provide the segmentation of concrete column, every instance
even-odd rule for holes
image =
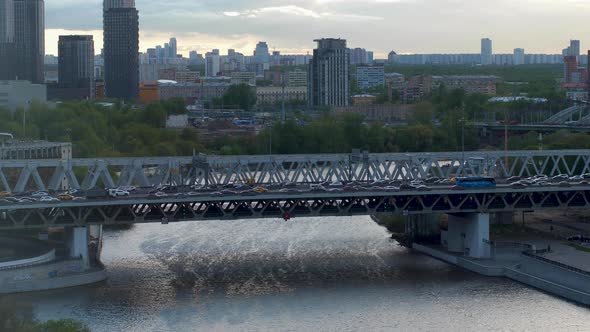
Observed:
[[[462,253],[471,258],[490,258],[491,256],[489,243],[490,218],[489,214],[480,214],[471,213],[465,214],[449,215],[448,248],[450,252]]]
[[[67,234],[69,253],[71,258],[82,258],[87,269],[90,265],[89,264],[88,235],[88,231],[87,227],[75,227],[66,230]]]

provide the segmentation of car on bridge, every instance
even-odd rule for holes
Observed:
[[[128,196],[131,194],[127,191],[126,191],[119,189],[109,189],[108,191],[108,195],[113,198],[115,198]]]
[[[454,189],[466,188],[496,188],[496,180],[491,177],[461,177],[452,179],[450,183],[455,186]]]

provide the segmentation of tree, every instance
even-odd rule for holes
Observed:
[[[245,111],[250,111],[256,103],[256,94],[255,90],[250,86],[246,84],[239,84],[237,85],[232,85],[226,92],[221,99],[222,99],[223,105],[225,107],[239,108]],[[214,104],[219,102],[219,100],[214,100]],[[218,103],[217,106],[221,106]]]
[[[434,109],[433,105],[429,102],[421,102],[416,104],[414,109],[414,113],[412,119],[414,123],[425,125],[432,125],[434,118]]]
[[[44,323],[38,324],[35,328],[36,331],[43,332],[90,332],[91,330],[86,326],[82,323],[74,320],[68,319],[62,320],[51,320]]]

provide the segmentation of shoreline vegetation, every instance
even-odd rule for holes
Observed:
[[[8,296],[0,299],[0,331],[21,332],[88,332],[92,331],[87,326],[80,322],[71,319],[55,320],[51,320],[44,322],[40,322],[35,319],[32,304],[26,304],[14,301]]]

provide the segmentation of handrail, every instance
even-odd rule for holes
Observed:
[[[540,250],[533,253],[532,251],[524,251],[521,253],[525,256],[538,260],[542,262],[562,268],[567,270],[581,274],[587,277],[590,277],[590,272],[565,264],[552,260],[546,258],[541,256],[537,255],[537,253],[548,252],[548,250]]]
[[[21,260],[5,262],[0,264],[0,271],[17,269],[25,267],[29,267],[43,264],[55,260],[55,254],[56,250],[52,248],[52,250],[45,254],[41,256]]]

